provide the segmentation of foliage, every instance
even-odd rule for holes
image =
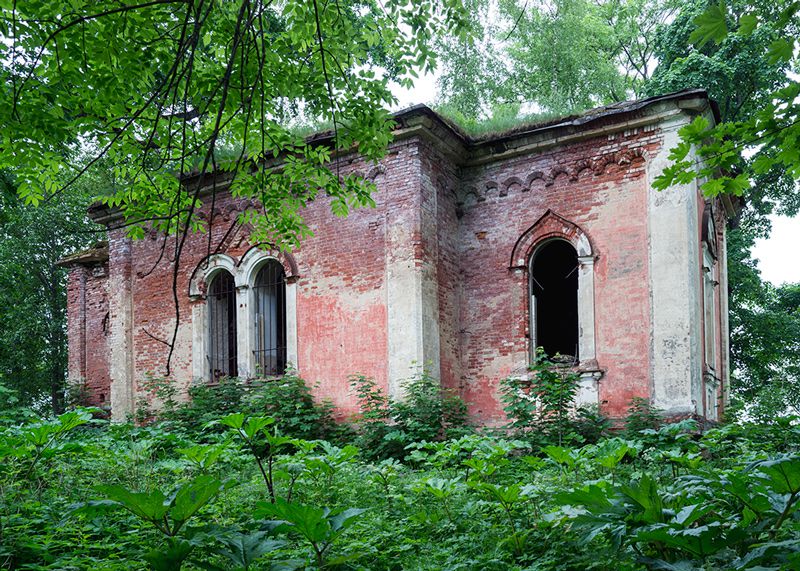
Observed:
[[[20,204],[16,197],[18,179],[9,171],[0,171],[0,300],[0,319],[4,325],[0,331],[0,383],[15,390],[21,404],[63,413],[66,384],[66,271],[55,264],[58,260],[76,250],[86,247],[98,238],[86,220],[85,211],[87,204],[84,187],[63,200],[46,203],[37,208]]]
[[[376,458],[403,458],[407,445],[421,441],[439,441],[468,431],[468,417],[466,403],[453,391],[442,388],[437,380],[424,372],[403,382],[404,398],[395,400],[386,395],[373,379],[362,376],[354,376],[350,378],[351,390],[357,394],[360,413],[355,419],[356,443],[367,453]]]
[[[513,0],[500,1],[494,10],[486,0],[468,2],[469,14],[461,35],[447,37],[442,48],[442,73],[438,85],[441,108],[471,131],[482,131],[481,123],[496,123],[501,116],[515,119],[517,124],[544,114],[550,117],[572,113],[641,94],[654,68],[654,34],[670,18],[676,3],[662,0],[616,0],[600,3],[577,0],[562,0],[546,3],[535,3]]]
[[[282,377],[275,379],[260,379],[255,381],[249,391],[248,408],[259,414],[265,414],[276,418],[283,433],[295,437],[308,439],[337,437],[337,432],[342,429],[333,421],[333,406],[331,402],[316,403],[308,386],[296,373],[290,371]]]
[[[560,445],[566,443],[583,440],[582,431],[586,437],[599,436],[604,429],[606,422],[596,411],[576,411],[574,404],[580,377],[578,373],[569,367],[552,360],[539,347],[536,357],[529,367],[530,373],[524,377],[509,377],[501,381],[501,400],[504,404],[504,410],[509,420],[507,427],[519,436],[524,436],[540,443],[551,442]]]
[[[300,213],[321,191],[331,197],[333,212],[343,214],[353,207],[371,204],[370,186],[351,177],[341,181],[335,169],[329,169],[330,148],[308,145],[291,132],[288,117],[302,113],[313,119],[331,120],[334,126],[334,148],[356,147],[366,158],[378,159],[388,141],[391,124],[385,107],[394,101],[388,87],[389,77],[407,86],[417,69],[430,70],[434,60],[428,42],[445,28],[459,29],[461,13],[459,2],[336,2],[175,2],[159,1],[134,4],[74,0],[62,2],[29,2],[22,10],[14,3],[3,3],[0,33],[8,40],[0,45],[4,90],[0,116],[4,137],[0,149],[0,166],[16,169],[20,196],[33,204],[70,188],[70,183],[103,159],[114,174],[114,183],[101,198],[109,205],[124,209],[132,236],[142,236],[149,226],[178,233],[203,226],[196,216],[200,185],[180,186],[186,176],[220,170],[231,174],[234,195],[258,200],[262,207],[242,215],[254,228],[254,241],[289,246],[310,232]],[[253,171],[249,166],[286,153],[283,165]],[[74,163],[78,138],[87,156]]]
[[[333,565],[340,564],[354,558],[341,556],[336,558],[332,561],[327,559],[327,554],[334,542],[365,510],[354,508],[333,510],[298,504],[293,504],[280,500],[273,504],[263,503],[259,504],[256,513],[256,517],[271,516],[280,518],[278,523],[285,527],[296,531],[307,540],[313,550],[317,567],[321,569]]]
[[[627,415],[625,419],[625,428],[628,433],[633,435],[643,430],[652,429],[657,429],[662,421],[659,411],[650,403],[649,399],[634,396],[631,400]]]
[[[785,414],[788,407],[796,406],[792,399],[798,386],[796,351],[791,350],[797,343],[798,317],[778,302],[784,289],[791,291],[791,284],[777,288],[763,282],[749,253],[756,238],[767,238],[770,231],[769,214],[777,213],[792,216],[798,212],[800,197],[796,190],[796,176],[773,159],[777,149],[759,134],[750,144],[743,133],[727,135],[719,132],[726,140],[726,151],[712,158],[708,166],[719,159],[727,162],[733,176],[711,184],[730,187],[737,178],[741,184],[749,177],[751,182],[745,184],[746,204],[736,227],[729,232],[727,248],[730,291],[731,366],[733,373],[733,395],[747,399],[759,414],[772,415]],[[778,103],[774,95],[792,83],[787,73],[796,64],[789,59],[773,57],[770,49],[786,33],[796,36],[797,18],[783,21],[789,3],[768,4],[749,2],[734,2],[724,6],[698,1],[684,4],[672,22],[657,33],[655,42],[659,65],[647,87],[648,93],[654,94],[692,87],[704,87],[719,105],[722,122],[728,125],[754,125]],[[701,34],[716,33],[715,41],[696,42]],[[741,33],[725,33],[729,25],[739,26]],[[717,151],[701,151],[702,156],[716,155]]]
[[[189,387],[189,399],[183,403],[175,402],[174,384],[167,379],[150,380],[150,388],[162,406],[157,414],[150,412],[148,403],[139,408],[147,421],[155,417],[161,420],[175,421],[195,432],[200,432],[217,418],[237,412],[254,415],[268,416],[276,419],[282,433],[288,436],[307,439],[324,438],[337,440],[343,437],[348,427],[337,424],[333,418],[333,406],[327,402],[319,403],[315,401],[310,389],[302,378],[291,371],[279,378],[269,379],[254,379],[245,381],[235,378],[225,377],[213,384],[199,384]]]
[[[341,568],[366,569],[626,570],[703,568],[709,571],[766,568],[794,569],[800,537],[800,427],[796,419],[767,424],[726,425],[700,434],[691,423],[671,424],[623,439],[618,436],[580,447],[554,446],[531,450],[528,444],[473,434],[450,440],[411,443],[407,465],[391,459],[375,465],[364,461],[355,447],[284,437],[274,431],[275,423],[267,417],[234,413],[218,420],[228,433],[195,433],[179,421],[142,427],[86,421],[88,412],[58,419],[0,427],[0,450],[23,448],[35,454],[24,434],[41,443],[59,434],[30,479],[21,476],[29,467],[12,454],[0,459],[0,564],[9,569],[165,569],[248,570]],[[266,464],[272,456],[275,503],[271,503],[256,457]]]

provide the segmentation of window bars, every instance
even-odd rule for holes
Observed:
[[[238,376],[237,357],[236,299],[234,279],[232,275],[226,271],[220,271],[212,280],[209,288],[208,299],[209,339],[209,351],[208,355],[210,379],[215,382],[226,376]]]
[[[254,306],[255,346],[254,353],[256,365],[256,373],[260,376],[275,376],[284,374],[286,367],[287,356],[286,339],[286,297],[285,274],[281,264],[274,260],[270,260],[260,270],[256,278],[254,289]]]

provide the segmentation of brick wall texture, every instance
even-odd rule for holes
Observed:
[[[376,186],[375,207],[357,210],[344,219],[332,216],[327,199],[317,200],[303,213],[314,235],[289,255],[264,250],[282,261],[289,275],[294,275],[289,256],[296,267],[297,369],[319,398],[331,399],[343,417],[357,411],[348,383],[349,374],[367,374],[388,390],[390,385],[391,339],[389,280],[398,264],[422,275],[423,341],[438,337],[438,353],[431,363],[443,386],[459,391],[477,419],[491,424],[504,420],[497,387],[504,376],[524,370],[530,351],[528,275],[525,268],[513,268],[512,251],[531,226],[549,211],[577,226],[590,241],[594,260],[594,301],[596,364],[593,368],[601,371],[598,400],[605,412],[616,417],[624,415],[632,397],[649,397],[654,382],[651,360],[651,312],[648,219],[648,163],[661,149],[663,137],[659,126],[614,130],[566,144],[554,144],[529,152],[484,154],[485,159],[464,164],[429,132],[396,138],[377,168],[352,155],[339,160],[343,172],[371,173]],[[201,215],[213,222],[208,233],[188,236],[177,270],[172,259],[176,239],[154,232],[141,240],[130,242],[121,230],[110,231],[110,262],[93,267],[75,265],[69,277],[69,368],[72,378],[85,378],[97,405],[110,395],[112,342],[109,321],[122,314],[120,308],[109,308],[109,295],[127,287],[130,293],[112,298],[130,304],[127,328],[131,346],[128,366],[132,395],[141,396],[146,375],[163,375],[175,320],[180,320],[170,374],[183,393],[198,378],[193,378],[193,305],[206,303],[201,296],[189,297],[190,281],[210,251],[222,252],[237,262],[252,248],[246,228],[235,223],[245,202],[220,192],[213,202],[206,198]],[[538,244],[533,237],[523,253],[528,257]],[[717,351],[717,372],[723,368],[722,350]],[[724,347],[721,324],[714,342]],[[175,307],[172,287],[173,273],[177,275]],[[722,241],[724,218],[717,224]],[[130,248],[130,257],[115,254]],[[538,233],[557,236],[557,230]]]

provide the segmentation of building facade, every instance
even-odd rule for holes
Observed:
[[[403,381],[422,368],[463,397],[475,418],[490,424],[503,421],[498,382],[509,375],[524,375],[536,346],[567,357],[581,376],[578,404],[598,404],[611,417],[623,417],[633,397],[644,397],[668,414],[717,419],[726,401],[729,375],[725,227],[736,208],[728,198],[704,199],[697,181],[658,192],[651,183],[669,165],[668,152],[678,141],[677,130],[699,114],[715,120],[714,106],[702,90],[607,106],[577,116],[477,139],[468,137],[423,105],[398,113],[394,140],[380,163],[369,164],[355,154],[336,158],[342,173],[357,173],[375,182],[374,208],[356,210],[344,219],[332,216],[327,199],[316,200],[303,214],[314,234],[289,254],[250,242],[246,227],[235,225],[238,213],[254,204],[221,192],[215,196],[213,217],[207,200],[200,215],[212,222],[208,234],[189,235],[177,271],[177,292],[172,291],[174,264],[161,254],[175,239],[156,232],[137,242],[126,237],[117,211],[95,207],[92,218],[110,227],[108,243],[62,260],[68,267],[69,377],[85,380],[94,404],[109,407],[115,419],[131,414],[148,375],[163,375],[174,325],[179,320],[169,376],[184,393],[192,383],[212,382],[222,376],[276,376],[291,365],[313,387],[317,397],[331,399],[344,417],[357,409],[347,378],[356,373],[372,377],[391,395],[402,397]]]

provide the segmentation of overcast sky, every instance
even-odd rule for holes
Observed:
[[[764,279],[778,285],[785,283],[800,283],[800,218],[791,218],[776,216],[771,218],[773,226],[771,237],[767,240],[758,240],[752,253],[753,257],[758,260],[758,266]],[[431,75],[424,75],[417,80],[413,89],[405,89],[395,86],[393,91],[398,100],[397,109],[402,109],[418,103],[433,104],[435,100],[436,88],[436,78]]]

